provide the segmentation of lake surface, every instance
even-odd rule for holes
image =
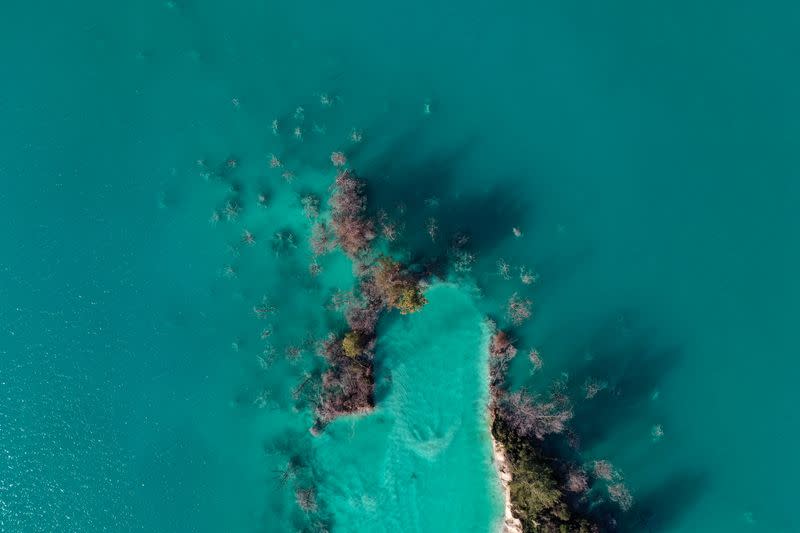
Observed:
[[[798,531],[793,485],[800,472],[792,459],[800,429],[795,388],[800,372],[794,335],[800,298],[798,110],[798,7],[790,3],[680,2],[664,5],[627,1],[605,6],[543,2],[467,3],[224,3],[199,1],[8,5],[0,24],[0,55],[6,76],[0,104],[0,211],[0,399],[0,529],[8,531],[286,531],[313,527],[278,474],[294,456],[324,480],[317,496],[339,528],[445,530],[436,511],[458,514],[458,530],[487,530],[498,510],[485,433],[479,427],[483,391],[477,319],[519,291],[534,299],[534,319],[515,332],[522,353],[536,346],[545,363],[534,375],[524,357],[513,364],[512,384],[541,390],[565,372],[576,392],[588,377],[608,385],[593,401],[577,400],[574,424],[585,459],[606,458],[622,470],[638,504],[627,519],[633,528],[661,531]],[[336,325],[324,308],[329,292],[353,282],[342,256],[327,257],[319,282],[307,281],[306,222],[297,198],[309,190],[323,196],[332,177],[329,152],[342,148],[368,183],[371,205],[394,209],[400,199],[407,205],[409,238],[425,237],[423,221],[436,216],[444,233],[465,229],[478,259],[471,274],[482,294],[438,287],[422,315],[386,319],[382,366],[394,379],[375,413],[357,421],[343,421],[317,440],[307,434],[312,420],[291,395],[316,360],[308,348],[299,360],[263,364],[265,323],[251,311],[267,295],[279,308],[273,345],[280,350]],[[435,494],[448,488],[445,471],[473,464],[448,509]],[[212,226],[208,220],[233,194],[244,199],[239,219]],[[304,141],[296,142],[288,128],[273,136],[272,119],[293,126],[297,107],[303,106]],[[273,152],[298,174],[290,185],[267,165]],[[459,389],[434,391],[426,387],[446,373],[451,364]],[[523,265],[540,275],[533,288],[521,285],[515,272]],[[435,330],[439,324],[461,333],[452,347]],[[500,257],[513,266],[511,281],[496,275]],[[255,247],[240,245],[244,228],[256,235]],[[356,148],[346,138],[355,127],[365,138]],[[257,194],[266,193],[269,208],[258,207]],[[393,522],[380,523],[379,502]],[[660,424],[665,435],[655,442],[651,433]],[[228,179],[206,179],[210,168]]]

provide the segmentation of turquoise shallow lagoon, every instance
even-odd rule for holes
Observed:
[[[623,471],[637,503],[623,524],[633,531],[800,531],[794,503],[798,423],[795,386],[800,376],[795,337],[800,296],[798,230],[800,111],[797,104],[798,7],[790,3],[709,2],[507,3],[239,2],[180,1],[121,4],[95,1],[68,4],[33,2],[6,6],[0,22],[0,60],[5,74],[0,106],[0,445],[0,531],[292,531],[315,526],[294,504],[293,485],[319,478],[318,500],[340,530],[487,531],[499,510],[481,418],[484,391],[476,319],[519,290],[535,300],[533,320],[515,332],[521,349],[538,348],[545,367],[533,375],[523,357],[513,364],[512,384],[539,390],[566,371],[575,395],[589,376],[608,385],[593,401],[577,400],[574,423],[585,459],[607,458]],[[307,433],[312,420],[291,395],[317,361],[307,348],[299,361],[264,365],[261,332],[268,324],[251,311],[266,294],[279,306],[273,343],[279,350],[336,326],[324,306],[332,290],[352,284],[349,265],[337,254],[325,258],[319,281],[308,282],[307,224],[297,200],[299,193],[324,194],[332,176],[327,155],[342,148],[367,181],[372,205],[394,209],[398,200],[407,204],[407,241],[421,254],[439,253],[424,244],[424,220],[437,216],[443,233],[469,231],[478,260],[472,272],[482,297],[434,288],[429,309],[413,317],[386,317],[376,413],[338,422],[316,440]],[[496,275],[498,258],[540,274],[533,289]],[[272,119],[290,125],[297,106],[305,107],[305,140],[271,134]],[[235,193],[244,200],[240,218],[211,227],[208,220]],[[298,173],[290,185],[268,167],[273,152]],[[285,485],[278,475],[295,459],[304,472]],[[226,174],[226,180],[206,180],[197,159]],[[354,148],[346,139],[352,128],[364,129],[364,143]],[[298,248],[274,242],[275,233],[298,236]],[[242,229],[254,232],[256,246],[241,247]],[[330,109],[319,104],[322,92],[338,97]],[[270,208],[259,208],[257,194],[266,193]],[[650,435],[656,424],[665,431],[658,443]],[[439,328],[461,333],[449,343]],[[432,387],[449,372],[448,387]]]
[[[488,531],[497,527],[503,504],[494,468],[486,418],[488,398],[486,339],[480,312],[467,294],[454,286],[438,285],[427,291],[428,305],[420,312],[395,322],[382,335],[377,354],[381,361],[378,380],[388,391],[381,399],[377,411],[367,416],[336,421],[317,442],[321,477],[332,481],[324,486],[320,496],[331,503],[336,522],[345,531]]]

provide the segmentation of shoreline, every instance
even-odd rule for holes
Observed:
[[[491,408],[488,419],[489,425],[489,432],[492,444],[493,462],[496,470],[503,494],[504,502],[504,513],[503,520],[498,530],[501,533],[523,533],[522,522],[513,515],[510,488],[510,483],[512,475],[509,463],[503,446],[495,437],[492,431],[492,427],[494,419],[494,415]]]

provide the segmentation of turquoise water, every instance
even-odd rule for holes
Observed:
[[[389,389],[375,413],[359,419],[337,421],[316,444],[322,479],[333,480],[324,486],[319,496],[330,502],[336,522],[353,531],[490,531],[503,513],[501,496],[491,460],[492,455],[486,419],[488,362],[483,348],[486,338],[482,326],[482,315],[469,297],[456,287],[440,285],[427,291],[428,305],[420,312],[392,323],[383,334],[378,350],[382,362],[377,381]]]
[[[794,442],[800,432],[793,391],[799,372],[793,335],[799,302],[798,191],[797,8],[789,3],[681,2],[664,5],[626,1],[604,6],[510,2],[495,6],[418,1],[395,6],[358,1],[343,4],[291,3],[142,2],[125,6],[91,1],[68,6],[31,3],[7,7],[0,23],[0,54],[6,75],[0,106],[0,207],[2,211],[0,277],[0,530],[16,531],[290,531],[311,525],[293,503],[293,486],[317,475],[320,503],[342,532],[356,524],[380,530],[382,511],[410,530],[436,527],[437,492],[457,480],[463,490],[447,502],[476,530],[485,530],[497,509],[480,421],[482,390],[476,359],[460,364],[481,335],[471,318],[520,290],[535,300],[534,321],[515,332],[522,350],[536,346],[544,358],[543,372],[532,375],[523,357],[514,364],[513,384],[539,388],[566,371],[575,390],[591,375],[609,384],[593,401],[578,401],[575,423],[586,459],[607,458],[623,470],[638,504],[627,521],[635,531],[796,531]],[[310,349],[296,362],[261,366],[263,327],[251,309],[267,294],[280,306],[274,345],[280,348],[326,332],[337,319],[322,309],[332,287],[347,283],[349,267],[339,256],[327,257],[320,281],[307,282],[307,249],[273,251],[272,235],[279,231],[307,232],[296,194],[324,190],[331,177],[327,154],[342,147],[368,180],[373,204],[391,209],[400,198],[408,204],[408,239],[415,244],[427,216],[439,217],[443,234],[459,228],[470,230],[478,260],[473,273],[484,296],[445,295],[422,315],[385,322],[385,369],[394,379],[371,417],[339,423],[318,440],[309,435],[310,418],[290,394],[317,362]],[[203,178],[198,158],[215,168],[233,156],[240,163],[230,174],[246,202],[239,221],[210,226],[207,219],[232,193],[229,185]],[[459,341],[430,368],[418,359],[440,355],[438,336],[413,355],[398,347],[420,341],[451,307]],[[297,105],[306,107],[306,140],[273,137],[269,124],[276,116],[288,125]],[[539,272],[535,289],[495,275],[499,257]],[[461,389],[399,389],[403,383],[438,379],[452,361]],[[289,186],[266,164],[274,151],[299,173]],[[296,480],[283,486],[275,475],[295,455],[305,467]],[[474,466],[449,482],[443,472],[464,461]],[[345,140],[352,127],[365,130],[358,150]],[[240,247],[242,228],[253,230],[257,245]],[[318,103],[322,92],[339,96],[331,110]],[[254,199],[266,192],[272,206],[261,211]],[[452,443],[438,455],[432,453],[452,431]],[[664,438],[654,443],[649,432],[660,423]],[[464,400],[451,410],[421,407],[452,403]],[[434,195],[439,208],[424,205]]]

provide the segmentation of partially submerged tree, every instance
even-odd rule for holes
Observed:
[[[621,482],[607,486],[608,493],[611,500],[619,505],[623,512],[629,510],[633,504],[633,498],[626,486]]]
[[[427,302],[418,280],[404,270],[400,263],[385,256],[378,259],[373,275],[373,280],[377,291],[387,307],[397,309],[403,314],[413,313],[422,308]]]
[[[355,177],[354,173],[348,169],[338,173],[333,186],[333,192],[330,199],[332,226],[337,239],[344,252],[355,259],[365,250],[376,236],[372,222],[366,215],[366,201],[363,182]]]
[[[611,481],[618,478],[619,474],[615,469],[610,461],[604,460],[597,460],[592,463],[592,470],[595,477],[607,481]]]
[[[497,330],[491,337],[489,352],[492,357],[504,357],[510,359],[516,355],[517,350],[507,333],[501,330]]]
[[[490,390],[493,400],[499,399],[503,394],[502,389],[511,360],[515,357],[517,350],[506,333],[502,331],[495,331],[490,340],[489,353]],[[494,327],[492,323],[490,327]]]
[[[315,430],[319,431],[329,422],[342,415],[362,413],[372,410],[374,405],[373,387],[374,383],[373,370],[371,362],[365,362],[347,356],[342,353],[322,376],[322,393],[317,405]]]
[[[308,488],[298,488],[295,492],[295,498],[298,505],[304,512],[313,512],[317,510],[316,491],[312,486]]]
[[[581,469],[577,468],[573,468],[568,471],[565,487],[568,491],[575,493],[584,493],[588,488],[588,478],[585,472]]]
[[[518,293],[514,293],[509,299],[507,303],[507,316],[512,323],[516,325],[520,325],[532,316],[532,311],[531,313],[532,301],[521,297]]]
[[[505,395],[501,402],[499,414],[508,424],[510,428],[518,434],[525,437],[534,437],[542,441],[546,435],[561,433],[566,429],[566,425],[573,415],[570,403],[566,396],[558,392],[553,393],[548,399],[542,400],[533,397],[523,390]]]

